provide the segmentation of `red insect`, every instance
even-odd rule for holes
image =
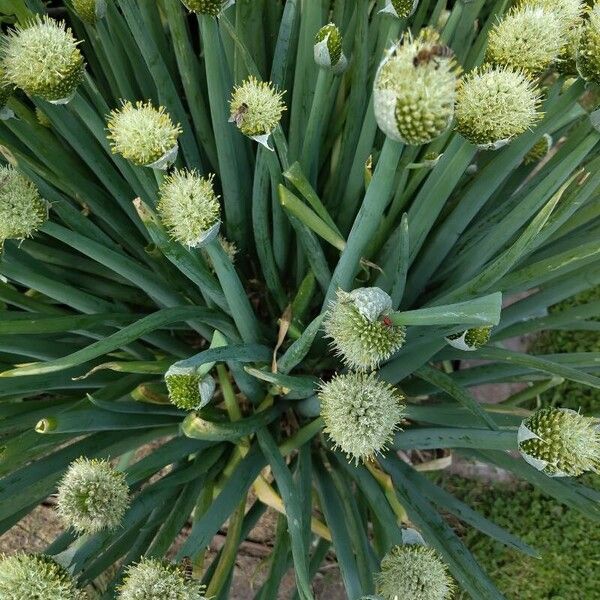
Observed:
[[[382,319],[383,325],[389,328],[392,327],[393,323],[390,317],[386,315]]]

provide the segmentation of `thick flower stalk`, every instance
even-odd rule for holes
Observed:
[[[183,568],[177,565],[151,558],[142,558],[140,562],[127,568],[124,580],[118,591],[118,600],[207,600],[203,594],[204,587],[197,581],[188,576]]]
[[[403,417],[402,397],[391,385],[376,378],[375,373],[367,374],[360,372],[337,375],[330,381],[321,385],[318,395],[321,405],[321,415],[325,424],[325,431],[331,439],[335,446],[345,453],[349,460],[357,462],[366,460],[384,451]]]
[[[419,0],[386,0],[386,3],[384,7],[380,12],[384,13],[388,13],[398,18],[408,18],[414,13],[418,5]]]
[[[87,459],[82,457],[72,463],[58,486],[57,501],[57,510],[65,525],[72,527],[77,533],[96,533],[103,530],[116,528],[120,523],[129,503],[129,493],[124,474],[114,469],[108,461],[92,459]]]
[[[178,151],[178,139],[182,131],[180,125],[175,125],[163,107],[156,108],[149,102],[138,102],[134,105],[130,102],[124,102],[121,108],[110,113],[107,124],[113,153],[121,155],[135,165],[150,167],[158,169],[165,169],[175,161]]]
[[[277,127],[286,108],[282,100],[284,93],[277,91],[270,82],[262,82],[251,76],[240,85],[234,88],[230,103],[230,122],[234,123],[243,134],[271,149],[268,144],[268,140],[273,130]]]
[[[0,170],[0,246],[6,239],[22,239],[30,237],[44,224],[48,217],[48,203],[42,199],[36,186],[17,170],[10,166],[2,166]]]
[[[547,408],[539,410],[521,424],[518,433],[519,450],[526,461],[537,469],[552,477],[569,476],[577,476],[587,471],[600,472],[600,422],[595,418],[582,415],[572,410],[563,408]]]
[[[105,16],[107,7],[106,0],[72,0],[74,9],[78,16],[85,22],[89,24],[95,24],[97,20],[101,19]]]
[[[377,71],[374,86],[374,109],[377,122],[381,130],[392,139],[406,144],[417,145],[428,143],[443,133],[449,126],[453,117],[458,69],[451,50],[447,47],[441,44],[436,34],[427,28],[414,41],[408,34],[390,49]]]
[[[175,364],[168,369],[165,375],[165,379],[171,403],[184,410],[190,411],[198,409],[207,404],[214,394],[216,387],[216,383],[213,377],[209,375],[201,376],[194,367],[179,366]]]
[[[347,61],[342,48],[342,36],[337,26],[333,23],[329,23],[320,29],[315,36],[314,57],[316,64],[325,69],[330,69],[335,73],[340,73],[347,67]]]
[[[381,560],[381,570],[376,577],[376,585],[377,593],[385,600],[450,600],[454,595],[456,586],[445,565],[435,550],[424,545],[418,544],[406,544],[401,546],[396,546]]]
[[[79,43],[74,37],[70,28],[66,28],[65,24],[45,16],[42,18],[38,17],[27,26],[18,26],[3,38],[3,56],[2,63],[7,81],[16,87],[20,88],[30,96],[37,96],[52,103],[63,104],[71,99],[83,78],[85,65],[83,57],[78,47]]]
[[[324,322],[325,333],[331,340],[331,347],[350,368],[367,370],[376,368],[380,363],[386,360],[403,345],[405,338],[405,329],[401,326],[393,325],[387,316],[392,310],[392,301],[388,294],[377,288],[359,288],[349,293],[338,289],[336,299],[331,303]]]
[[[0,555],[0,599],[5,600],[87,600],[88,596],[84,591],[77,588],[74,580],[64,568],[58,564],[50,556],[30,554],[20,552],[10,556]]]
[[[489,341],[492,327],[483,327],[473,328],[454,334],[450,335],[445,338],[446,342],[451,346],[457,349],[465,351],[474,351],[482,347]]]
[[[172,237],[183,245],[193,248],[201,247],[216,238],[220,227],[220,205],[213,187],[213,176],[206,178],[200,177],[196,171],[176,170],[165,179],[160,188],[157,210],[162,221]]]
[[[582,28],[580,37],[578,41],[578,45],[576,57],[576,64],[577,70],[581,76],[587,81],[600,84],[600,3],[596,3],[589,13],[588,18]]]
[[[546,69],[558,58],[565,43],[565,37],[566,31],[565,22],[561,14],[535,6],[525,6],[511,10],[490,32],[486,56],[487,61],[493,64],[506,66],[533,74],[538,74]]]
[[[216,17],[224,10],[235,3],[235,0],[182,0],[184,5],[191,11],[197,13]]]
[[[456,127],[459,133],[473,144],[485,149],[495,149],[509,143],[511,139],[531,128],[543,116],[539,108],[540,99],[538,90],[527,76],[508,67],[488,67],[470,73],[463,78],[458,89],[456,111]]]

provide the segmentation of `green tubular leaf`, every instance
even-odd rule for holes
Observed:
[[[33,313],[14,313],[10,315],[0,315],[0,335],[17,334],[45,334],[90,329],[101,324],[126,324],[136,319],[136,315],[112,313],[89,315],[57,316],[41,315]]]
[[[478,430],[473,428],[463,429],[456,427],[424,428],[415,428],[411,427],[394,435],[393,447],[397,449],[409,449],[413,448],[424,449],[451,448],[482,448],[494,450],[517,450],[517,430],[500,431]]]
[[[288,373],[303,360],[308,353],[321,327],[325,315],[321,314],[312,321],[307,327],[299,339],[292,344],[278,362],[279,371],[283,373]]]
[[[286,398],[305,398],[314,394],[318,386],[318,379],[308,376],[290,376],[250,367],[245,367],[246,372],[255,377],[264,381],[275,384],[279,388],[281,388]],[[286,390],[292,391],[291,395]]]

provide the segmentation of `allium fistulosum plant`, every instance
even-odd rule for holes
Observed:
[[[0,557],[0,598],[92,598],[91,583],[102,599],[227,599],[239,547],[268,506],[281,514],[264,581],[253,590],[259,600],[275,599],[284,573],[294,569],[298,600],[314,599],[312,581],[326,557],[336,559],[348,599],[444,600],[462,590],[477,600],[503,598],[443,516],[449,514],[520,552],[536,556],[536,550],[447,493],[426,474],[462,457],[505,469],[598,522],[600,494],[570,478],[600,468],[600,432],[596,418],[559,407],[532,412],[521,407],[565,379],[600,389],[597,353],[537,356],[509,349],[506,340],[550,329],[598,330],[598,301],[551,313],[546,308],[600,283],[600,113],[594,112],[600,75],[600,6],[572,0],[330,0],[17,0],[2,3],[0,150],[0,274],[0,534],[51,497],[65,530],[42,553]],[[478,401],[471,388],[500,382],[521,385],[498,405]],[[210,561],[205,549],[227,521],[226,543]]]

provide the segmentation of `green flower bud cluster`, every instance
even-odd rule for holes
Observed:
[[[68,102],[75,92],[84,75],[84,59],[78,48],[78,44],[71,31],[65,24],[45,16],[38,17],[26,26],[18,26],[2,39],[3,53],[2,66],[7,81],[16,87],[20,88],[31,96],[38,96],[50,102],[60,104]]]
[[[320,29],[315,36],[314,57],[316,64],[325,69],[331,69],[336,73],[343,71],[347,65],[347,60],[342,49],[342,36],[337,26],[333,23],[329,23]]]
[[[89,24],[95,24],[97,20],[101,19],[105,16],[107,7],[106,2],[108,0],[72,0],[73,4],[73,8],[79,17],[85,22]]]
[[[462,79],[458,88],[456,110],[456,130],[470,142],[484,149],[495,149],[509,142],[512,138],[521,134],[532,127],[543,116],[539,109],[540,99],[539,91],[528,77],[522,72],[516,71],[509,67],[495,67],[487,66],[469,73]]]
[[[196,171],[176,170],[165,178],[160,188],[157,210],[162,221],[172,237],[183,245],[193,248],[200,247],[209,242],[217,236],[220,226],[220,205],[213,187],[213,176],[206,178],[200,177]]]
[[[115,470],[106,460],[89,459],[81,457],[71,464],[58,486],[57,501],[57,507],[58,513],[66,525],[73,528],[77,533],[96,533],[103,530],[116,528],[120,523],[125,512],[129,505],[129,493],[124,474]]]
[[[521,424],[518,434],[519,450],[526,461],[537,469],[552,477],[569,476],[577,476],[587,471],[600,473],[600,422],[595,418],[584,416],[570,409],[558,408],[545,408],[539,410]]]
[[[485,345],[489,341],[491,334],[491,327],[483,327],[473,328],[454,334],[450,335],[445,338],[446,342],[451,346],[460,350],[467,351],[474,351]]]
[[[525,156],[523,162],[528,165],[531,164],[536,163],[546,156],[550,150],[552,146],[553,142],[552,136],[548,134],[544,134],[534,145]]]
[[[428,143],[443,133],[449,127],[453,117],[457,80],[459,70],[449,48],[441,44],[436,33],[426,28],[415,40],[406,35],[388,51],[377,72],[374,85],[374,109],[377,122],[381,130],[392,139],[408,144],[417,145]]]
[[[178,147],[178,138],[182,131],[180,125],[174,125],[170,117],[162,106],[157,109],[149,102],[144,103],[139,101],[134,105],[130,102],[124,102],[120,109],[111,111],[107,124],[113,153],[121,155],[135,165],[164,169],[176,159]]]
[[[58,564],[50,556],[29,554],[20,552],[13,555],[0,555],[0,599],[5,600],[87,600],[88,596],[84,591],[77,588],[74,580],[64,568]]]
[[[402,398],[391,385],[378,379],[374,373],[358,373],[338,374],[328,382],[321,385],[318,395],[321,403],[321,415],[325,424],[325,432],[329,435],[335,446],[345,453],[349,460],[364,461],[385,450],[403,416],[404,407],[401,402]]]
[[[197,581],[189,577],[181,567],[167,562],[151,558],[142,558],[140,562],[127,568],[123,583],[118,590],[117,600],[207,600],[203,594],[204,587]]]
[[[454,596],[456,586],[448,571],[447,567],[442,561],[436,551],[422,544],[405,544],[401,546],[396,546],[381,560],[381,572],[376,575],[376,586],[377,592],[383,600],[448,600]]]
[[[577,70],[581,77],[590,82],[600,84],[600,3],[596,3],[589,12],[588,17],[582,28],[576,55],[576,64]]]
[[[209,375],[203,377],[199,375],[196,369],[192,367],[186,367],[175,364],[168,369],[165,375],[165,379],[171,403],[184,410],[190,411],[198,409],[207,404],[214,394],[216,387],[216,383],[213,377]]]
[[[224,10],[235,3],[235,0],[182,0],[184,5],[191,11],[199,14],[203,14],[216,17]]]
[[[32,182],[11,166],[1,166],[0,171],[0,246],[6,239],[23,239],[32,236],[44,223],[48,217],[48,204],[41,197],[37,188]]]
[[[414,13],[418,5],[418,0],[386,0],[386,3],[384,7],[380,12],[384,13],[388,13],[398,18],[408,18]]]

